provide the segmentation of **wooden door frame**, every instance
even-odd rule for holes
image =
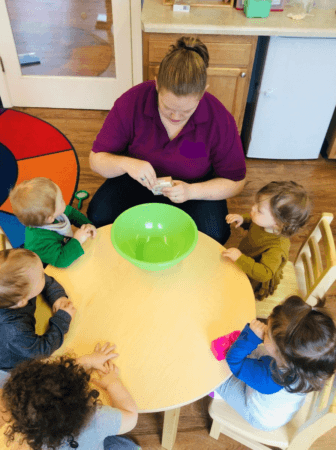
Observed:
[[[141,19],[141,0],[129,0],[131,12],[131,36],[132,58],[132,84],[133,86],[142,82],[143,81],[142,44]],[[3,72],[0,63],[0,99],[4,108],[10,108],[14,106],[10,96],[10,92],[7,84],[6,73]],[[0,58],[1,56],[1,42],[0,44]]]

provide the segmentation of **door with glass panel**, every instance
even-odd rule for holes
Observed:
[[[116,99],[132,85],[131,27],[130,16],[130,0],[0,0],[0,54],[11,105],[17,106],[88,109],[110,109]]]

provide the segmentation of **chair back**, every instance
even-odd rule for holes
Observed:
[[[336,378],[335,373],[325,384],[322,390],[313,392],[308,394],[305,403],[292,420],[290,424],[296,431],[292,439],[327,414],[329,411],[336,394]]]
[[[2,228],[0,226],[0,251],[7,249],[12,248],[12,247],[5,234]]]
[[[4,234],[1,233],[1,230],[0,233],[0,251],[4,250],[6,247],[6,239],[4,235]]]
[[[303,299],[313,306],[317,303],[317,298],[323,297],[336,278],[336,255],[335,244],[331,230],[330,225],[333,219],[333,214],[329,213],[323,213],[321,218],[315,227],[301,247],[296,258],[294,265],[298,283],[298,288],[303,294]]]

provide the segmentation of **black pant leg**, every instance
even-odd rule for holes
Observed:
[[[223,245],[230,238],[230,227],[226,222],[225,218],[228,213],[226,200],[219,200],[215,201],[207,200],[190,200],[184,203],[178,204],[171,202],[168,198],[161,195],[155,196],[152,192],[132,178],[127,174],[118,177],[107,179],[94,195],[88,207],[87,214],[90,221],[98,228],[113,223],[121,213],[134,206],[145,203],[163,203],[175,206],[181,209],[190,215],[195,222],[199,230],[211,237]]]
[[[176,206],[179,207],[191,216],[195,222],[199,230],[212,238],[221,244],[224,245],[230,236],[230,225],[226,223],[225,217],[228,213],[226,200],[218,200],[214,201],[210,200],[191,200]]]
[[[156,197],[150,191],[128,175],[129,174],[125,174],[118,177],[107,179],[97,191],[92,198],[88,207],[87,216],[89,219],[97,228],[113,223],[118,216],[123,212],[132,207],[140,204],[152,202],[152,197]]]

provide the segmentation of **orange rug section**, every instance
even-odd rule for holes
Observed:
[[[75,153],[71,150],[48,155],[41,156],[37,158],[26,159],[17,161],[18,167],[18,179],[16,184],[19,184],[25,180],[43,176],[52,180],[60,187],[66,204],[70,204],[72,198],[76,188],[77,182],[76,176],[73,175],[77,173],[77,163]],[[6,212],[13,213],[9,199],[7,199],[5,203],[2,205],[1,210]]]

